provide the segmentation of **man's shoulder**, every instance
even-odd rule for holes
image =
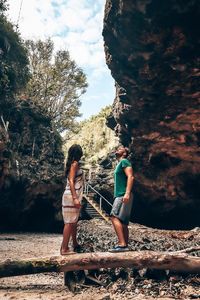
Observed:
[[[130,160],[127,158],[122,158],[121,161],[122,163],[122,161],[129,162],[130,164]]]
[[[131,167],[132,165],[130,161],[126,158],[122,158],[124,159],[121,159],[120,163],[122,167]]]
[[[122,158],[120,162],[122,163],[126,162],[124,163],[128,163],[131,164],[130,160],[126,158]]]

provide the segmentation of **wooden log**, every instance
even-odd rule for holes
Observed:
[[[156,252],[152,251],[128,251],[130,252],[118,253],[101,252],[91,253],[86,253],[63,256],[57,256],[49,257],[18,260],[14,261],[9,259],[5,261],[0,262],[0,277],[4,277],[48,272],[65,272],[79,270],[85,270],[103,268],[111,268],[120,267],[141,269],[145,268],[175,271],[179,272],[194,273],[200,273],[200,258],[181,253]]]
[[[195,246],[197,247],[192,247],[183,249],[181,250],[174,251],[172,252],[177,254],[178,253],[189,253],[193,252],[200,251],[200,246]]]

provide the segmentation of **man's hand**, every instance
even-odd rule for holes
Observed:
[[[125,204],[129,202],[130,198],[130,194],[129,193],[125,193],[125,194],[122,201],[124,202],[122,203],[126,203]]]
[[[76,198],[72,201],[74,201],[74,206],[79,209],[81,206],[81,205],[80,201]]]

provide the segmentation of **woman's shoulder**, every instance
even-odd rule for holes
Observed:
[[[78,169],[79,168],[79,164],[78,161],[74,161],[71,163],[71,167],[75,169]]]

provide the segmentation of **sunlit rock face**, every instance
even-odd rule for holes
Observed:
[[[0,126],[0,222],[0,230],[14,230],[55,231],[62,227],[61,208],[61,199],[64,187],[64,171],[64,157],[62,151],[62,144],[60,136],[53,130],[52,125],[49,119],[40,113],[27,102],[10,105],[9,110],[5,109],[1,111],[5,121],[9,124],[7,134],[4,126]]]
[[[200,97],[199,87],[200,69],[200,2],[196,0],[181,1],[177,0],[107,0],[105,9],[104,26],[103,33],[105,44],[106,61],[116,82],[116,96],[113,109],[113,115],[108,120],[108,125],[115,130],[122,142],[130,147],[132,155],[132,160],[135,172],[135,204],[132,216],[133,220],[153,226],[169,228],[189,228],[200,225],[200,111],[199,107]]]

